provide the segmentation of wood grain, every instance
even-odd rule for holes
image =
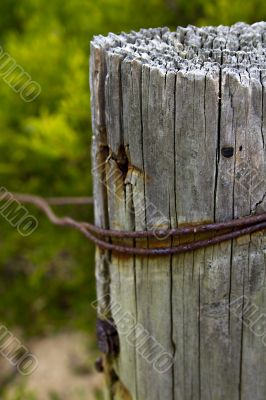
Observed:
[[[266,22],[249,25],[239,23],[229,27],[178,27],[174,33],[165,28],[143,30],[126,34],[95,37],[91,45],[91,79],[93,135],[93,164],[96,225],[123,230],[152,230],[175,227],[193,223],[224,221],[266,211],[265,154],[266,116],[265,74],[266,54]],[[116,324],[120,340],[120,355],[116,358],[107,360],[110,378],[107,399],[156,400],[261,400],[266,398],[266,337],[265,296],[266,235],[262,232],[189,253],[165,257],[125,257],[96,250],[96,268],[99,317],[112,316]],[[132,246],[150,246],[155,239],[131,241]],[[246,301],[255,312],[247,312]],[[172,244],[185,239],[174,238]]]

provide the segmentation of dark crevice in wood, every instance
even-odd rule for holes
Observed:
[[[251,214],[256,214],[257,210],[262,203],[263,205],[263,203],[266,198],[266,192],[265,192],[262,197],[261,200],[260,200],[256,203],[254,207],[251,211]]]
[[[242,384],[243,364],[244,341],[244,312],[246,295],[245,290],[245,279],[246,269],[244,266],[242,273],[242,298],[243,296],[241,311],[241,328],[240,349],[240,353],[239,380],[239,399],[237,400],[242,400],[242,391],[243,389]],[[249,276],[250,262],[250,242],[248,245],[248,264],[247,262],[248,269],[247,273]]]
[[[215,177],[214,198],[214,221],[215,223],[217,219],[216,216],[216,210],[218,198],[217,200],[218,181],[219,173],[220,154],[220,150],[221,132],[221,122],[222,102],[222,71],[220,67],[219,74],[219,82],[218,103],[218,108],[217,135],[217,139],[216,160],[216,166]]]
[[[142,170],[144,171],[143,140],[142,133],[143,135],[142,120],[142,69],[140,69],[139,72],[138,76],[139,80],[138,82],[139,92],[139,113],[141,117],[140,119],[141,131],[141,140],[142,140],[141,144]],[[137,279],[137,270],[136,272],[137,265],[137,260],[135,256],[134,257],[134,266],[133,264],[134,272],[134,285],[135,301],[135,305],[136,321],[138,321],[139,320],[138,315],[138,300]],[[136,398],[135,400],[140,400],[139,398],[138,377],[138,369],[139,371],[138,362],[138,357],[137,348],[135,348],[135,383],[134,381],[135,386]],[[134,241],[134,247],[138,246],[137,245],[137,243],[135,239]],[[135,331],[135,335],[136,343],[137,343],[136,333]],[[132,77],[132,66],[131,68],[131,79]],[[139,263],[141,261],[139,260],[138,260]],[[135,226],[136,228],[136,224],[135,222]]]
[[[118,167],[121,172],[122,172],[123,179],[124,181],[126,177],[128,172],[129,162],[125,146],[124,145],[120,145],[117,154],[111,151],[111,158],[115,161],[116,161]]]
[[[136,220],[134,200],[134,188],[130,179],[127,179],[130,165],[130,145],[126,136],[127,123],[131,124],[130,117],[131,109],[127,109],[127,91],[129,88],[125,87],[125,83],[124,81],[125,77],[122,72],[122,62],[120,68],[120,88],[121,110],[120,119],[121,117],[121,137],[120,139],[121,143],[119,147],[116,161],[120,170],[122,173],[123,179],[125,186],[124,192],[125,200],[125,215],[128,215],[128,223],[131,230],[136,230]],[[134,296],[134,311],[136,323],[137,323],[137,290],[136,267],[136,259],[135,255],[132,259],[133,288]],[[134,356],[134,366],[131,367],[135,369],[134,374],[134,400],[138,400],[138,394],[137,363],[137,352],[135,347]],[[131,400],[132,398],[127,389],[122,384],[122,389],[121,400]],[[130,89],[133,93],[132,65],[130,65],[128,73],[130,76]],[[132,333],[135,337],[135,346],[137,345],[136,328],[135,326]],[[136,247],[136,241],[134,238],[133,243],[133,247]],[[121,391],[121,381],[119,385]]]
[[[231,147],[231,151],[229,151],[230,154],[233,153],[232,156],[234,156],[233,163],[233,173],[232,194],[232,218],[234,218],[235,214],[235,186],[236,164],[236,155],[234,149],[235,147],[236,149],[237,139],[237,133],[235,127],[237,124],[234,120],[235,117],[234,112],[233,94],[231,93],[230,92],[230,97],[232,112],[232,131],[234,138],[234,147]],[[233,258],[234,242],[235,241],[231,240],[230,247],[230,255],[229,276],[228,301],[228,305],[229,304],[231,303],[232,293],[232,284],[233,262]],[[231,314],[230,305],[228,308],[228,329],[229,335],[230,337],[231,319]],[[229,84],[229,92],[230,90],[230,82]],[[240,77],[240,82],[241,80],[241,75]]]
[[[201,269],[199,269],[199,283],[198,292],[199,290],[198,299],[198,305],[199,303],[198,312],[198,339],[199,357],[199,376],[198,374],[199,385],[198,396],[199,400],[201,400]],[[205,254],[205,249],[204,251],[204,256]]]
[[[261,135],[262,139],[263,149],[265,149],[265,145],[264,130],[264,85],[262,75],[262,71],[260,71],[260,75],[261,93]]]
[[[176,207],[177,196],[176,183],[176,153],[176,94],[177,96],[176,89],[176,77],[175,75],[174,84],[174,90],[173,94],[174,98],[173,121],[173,142],[174,150],[173,154],[174,172],[174,208],[176,225],[178,225],[178,219]],[[170,325],[171,343],[173,350],[173,360],[175,360],[176,352],[176,344],[174,336],[174,316],[173,309],[174,305],[173,290],[173,257],[171,254],[170,265],[170,321],[171,321]],[[175,400],[175,361],[174,362],[172,368],[172,400]],[[171,240],[171,247],[173,244],[173,237]],[[171,222],[171,213],[169,213],[170,220]],[[170,199],[169,202],[170,205]]]
[[[143,89],[143,68],[141,69],[140,78],[140,116],[141,132],[140,131],[141,148],[142,169],[142,170],[145,177],[145,164],[144,159],[145,161],[144,150],[144,138],[143,115],[143,103],[142,96],[144,96]],[[144,197],[144,212],[145,224],[144,224],[147,230],[147,222],[146,203],[146,191],[145,180],[144,178],[143,195],[144,193],[143,199]]]

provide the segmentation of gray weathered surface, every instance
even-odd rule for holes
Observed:
[[[266,83],[266,22],[252,25],[238,24],[231,27],[177,28],[176,32],[170,32],[165,28],[94,38],[91,47],[91,80],[92,98],[95,222],[99,226],[125,230],[137,230],[173,227],[205,221],[221,221],[266,211],[266,164],[265,159],[266,107],[265,87]],[[109,374],[109,399],[152,400],[262,400],[266,398],[266,327],[264,311],[266,307],[265,267],[266,263],[266,241],[263,232],[257,234],[183,255],[154,258],[126,257],[97,250],[96,267],[99,315],[112,316],[116,323],[120,339],[121,351],[116,359],[107,358],[108,371],[113,370],[119,380],[114,382],[114,374]],[[175,360],[169,369],[157,360],[161,353],[166,361]],[[137,241],[133,246],[156,246],[156,241]],[[230,158],[223,155],[223,148],[233,148],[234,152]],[[233,308],[228,305],[237,298]]]

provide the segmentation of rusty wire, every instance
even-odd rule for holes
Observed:
[[[204,224],[170,229],[161,229],[142,231],[123,231],[101,228],[90,223],[77,221],[69,217],[58,217],[54,212],[48,203],[60,205],[65,204],[83,204],[92,203],[91,198],[85,198],[82,202],[77,201],[73,198],[54,202],[49,199],[46,200],[42,197],[24,194],[13,194],[14,199],[23,203],[33,204],[43,211],[51,222],[56,225],[73,227],[83,233],[89,240],[102,249],[129,255],[148,256],[152,256],[178,254],[199,249],[260,231],[266,230],[266,213],[241,218],[225,222]],[[159,247],[136,247],[135,241],[132,241],[132,245],[126,245],[111,243],[109,239],[137,239],[152,238],[158,241],[160,238],[165,239],[169,237],[178,237],[179,239],[186,235],[201,233],[211,233],[215,233],[213,237],[181,243],[175,246],[170,246],[166,245]],[[230,232],[216,233],[230,229]]]
[[[78,205],[93,204],[93,197],[51,197],[46,199],[47,203],[51,205]]]

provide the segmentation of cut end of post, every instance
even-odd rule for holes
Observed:
[[[133,62],[133,60],[142,64],[161,69],[163,71],[171,71],[175,72],[184,69],[190,70],[201,69],[204,63],[209,69],[212,65],[221,66],[229,66],[237,68],[255,66],[260,69],[264,69],[266,61],[265,43],[266,35],[266,22],[260,22],[250,25],[241,22],[230,26],[217,26],[197,27],[190,25],[186,27],[177,27],[176,31],[171,32],[168,28],[143,29],[138,32],[122,33],[119,36],[112,33],[105,37],[101,36],[96,36],[92,42],[93,47],[103,48],[107,51],[109,55],[118,56],[125,61]]]

